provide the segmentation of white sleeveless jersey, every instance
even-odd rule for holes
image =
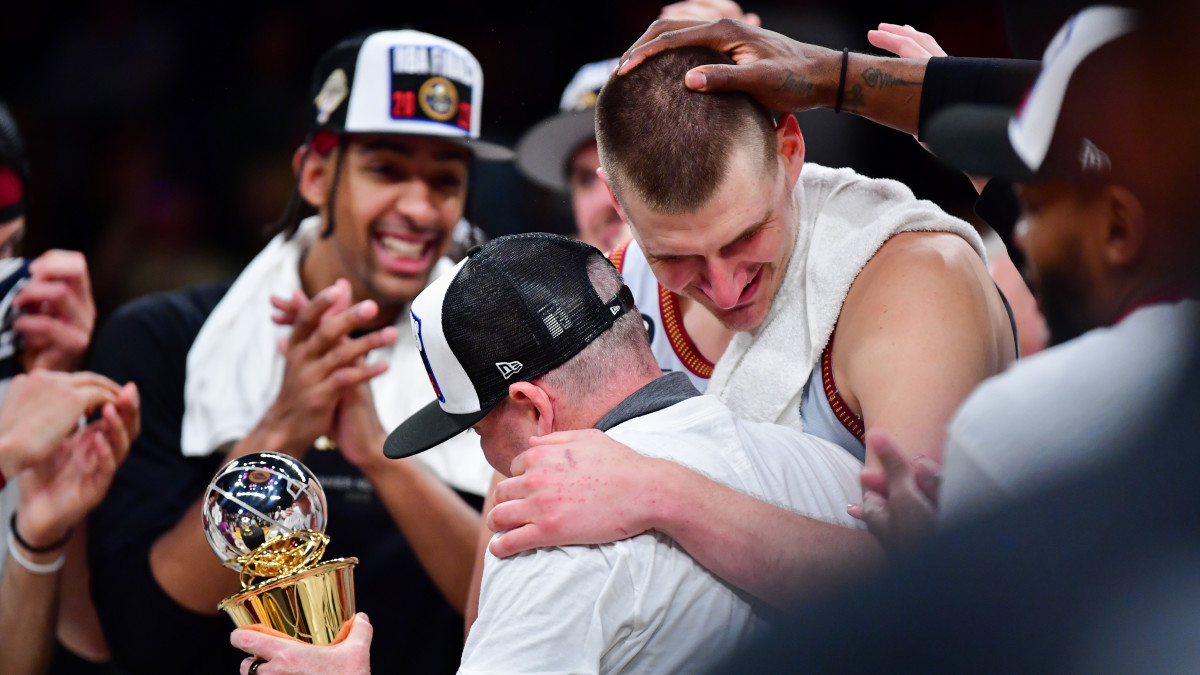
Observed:
[[[631,291],[648,333],[653,354],[663,372],[684,372],[701,393],[705,392],[714,364],[703,357],[685,330],[678,296],[660,285],[657,281],[637,243],[630,240],[613,249],[608,255],[610,259],[620,272]]]

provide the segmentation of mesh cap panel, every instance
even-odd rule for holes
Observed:
[[[442,309],[447,342],[473,382],[485,410],[504,398],[512,382],[537,378],[570,359],[611,326],[616,316],[595,292],[586,272],[590,256],[604,257],[593,247],[565,237],[536,233],[504,237],[504,246],[486,246],[476,251],[448,289]]]

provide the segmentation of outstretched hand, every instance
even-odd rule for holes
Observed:
[[[256,670],[256,675],[365,675],[370,673],[370,647],[373,635],[373,629],[366,614],[359,613],[352,619],[345,637],[330,645],[314,645],[302,642],[258,625],[234,630],[229,640],[233,646],[252,655],[241,663],[239,673],[247,675],[256,659],[263,661]]]
[[[910,461],[892,438],[877,428],[867,432],[865,440],[868,453],[873,454],[880,460],[881,469],[864,468],[860,476],[863,489],[863,504],[848,507],[848,514],[865,522],[870,532],[878,539],[890,556],[897,557],[909,551],[933,533],[935,527],[941,466],[927,457],[918,457]]]
[[[597,429],[558,432],[531,439],[531,448],[517,457],[511,466],[512,477],[498,484],[495,493],[496,505],[487,516],[488,528],[504,534],[491,542],[489,549],[497,557],[506,557],[536,547],[609,543],[638,535],[648,530],[655,486],[647,485],[644,463],[650,461]]]
[[[946,53],[931,35],[921,32],[910,26],[884,23],[880,23],[877,30],[868,31],[868,40],[871,44],[894,54],[902,58],[917,58],[946,57]]]
[[[778,33],[728,18],[706,23],[694,21],[656,20],[637,42],[623,55],[618,74],[627,74],[652,55],[681,46],[705,46],[730,55],[736,65],[715,64],[693,67],[685,76],[685,85],[691,89],[704,92],[743,91],[768,107],[780,111],[794,112],[833,106],[840,74],[842,54],[826,48],[798,42]]]

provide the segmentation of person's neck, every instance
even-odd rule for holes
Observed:
[[[556,431],[577,430],[593,428],[600,420],[619,404],[646,385],[660,378],[661,374],[655,375],[639,372],[609,383],[598,389],[595,396],[590,399],[587,406],[576,408],[574,414],[562,420],[561,426],[556,419]]]
[[[318,237],[306,251],[302,254],[299,273],[302,289],[306,297],[311,298],[334,283],[340,278],[346,279],[351,285],[351,304],[367,299],[374,299],[379,306],[379,312],[374,320],[362,327],[366,329],[376,329],[396,323],[404,307],[389,306],[369,296],[354,270],[346,269],[336,252],[331,238]]]
[[[679,308],[685,331],[703,357],[714,364],[720,359],[736,331],[726,326],[701,304],[690,298],[679,295]]]

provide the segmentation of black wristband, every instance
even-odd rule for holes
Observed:
[[[40,547],[33,546],[22,537],[17,528],[17,512],[14,511],[10,520],[10,530],[17,542],[24,548],[30,552],[36,554],[44,554],[53,552],[60,549],[65,546],[72,533],[72,529],[69,527],[63,538],[58,541],[46,546]]]
[[[846,78],[848,66],[848,46],[843,49],[843,56],[839,81],[834,110],[835,113],[840,113],[843,103]]]

